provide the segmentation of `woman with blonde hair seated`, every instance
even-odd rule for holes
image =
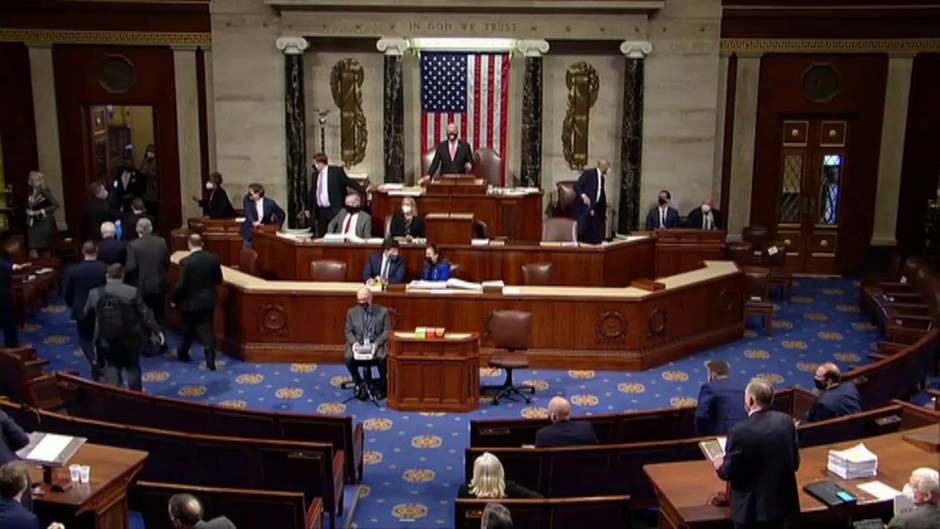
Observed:
[[[416,238],[426,238],[426,233],[425,222],[418,212],[416,201],[411,197],[404,197],[400,208],[393,214],[389,228],[390,233],[385,237],[403,237],[409,240]]]
[[[542,495],[515,483],[505,479],[503,466],[496,456],[489,452],[485,452],[474,461],[472,478],[469,484],[462,484],[458,493],[459,497],[469,498],[488,499],[492,498],[497,499],[505,498],[520,499],[535,499],[542,498]]]

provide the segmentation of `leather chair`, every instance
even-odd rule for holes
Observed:
[[[421,159],[422,167],[421,175],[419,175],[419,178],[427,175],[435,154],[435,147],[429,150],[424,152]],[[429,175],[432,176],[437,176],[435,175]]]
[[[517,395],[523,398],[527,404],[532,402],[525,392],[535,395],[535,387],[523,385],[513,385],[513,370],[529,368],[529,363],[525,352],[528,348],[532,329],[532,315],[528,312],[509,310],[498,310],[492,312],[487,323],[487,331],[490,335],[497,350],[493,354],[488,362],[489,367],[502,369],[506,371],[506,378],[503,384],[499,386],[484,386],[484,390],[496,390],[493,400],[494,405],[498,404],[500,398]]]
[[[763,247],[768,234],[768,230],[765,226],[755,225],[745,227],[742,231],[742,239],[752,243],[759,248]]]
[[[345,262],[334,260],[313,260],[310,264],[311,281],[334,282],[345,282],[347,266]]]
[[[552,263],[529,263],[522,266],[523,281],[524,285],[531,286],[544,286],[551,285],[552,272],[553,268]]]
[[[486,183],[495,187],[501,187],[503,184],[502,176],[503,170],[503,161],[497,152],[488,148],[479,148],[472,154],[473,172],[478,178],[483,178]]]
[[[750,262],[753,249],[753,245],[751,242],[744,241],[740,242],[732,242],[727,244],[727,251],[729,259],[735,262],[740,266],[743,266]]]
[[[554,217],[545,220],[543,224],[542,237],[542,241],[549,242],[577,242],[577,223],[574,219]]]
[[[765,267],[745,266],[740,268],[744,275],[745,299],[744,312],[745,318],[750,315],[756,315],[761,317],[767,330],[768,336],[772,336],[772,319],[775,311],[774,306],[769,300],[769,282],[771,270]]]
[[[560,217],[575,218],[575,212],[574,208],[577,200],[577,195],[573,188],[577,181],[571,180],[569,181],[561,181],[556,183],[556,192],[557,198],[554,210],[554,216]]]
[[[258,252],[250,248],[242,248],[240,252],[239,261],[239,270],[247,274],[253,275],[257,275],[257,268]]]

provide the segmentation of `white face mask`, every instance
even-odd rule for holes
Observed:
[[[214,185],[213,182],[209,181],[207,181],[205,185],[206,190],[210,190],[214,189]]]
[[[706,204],[701,206],[701,210],[703,214],[708,214],[710,211],[710,206]]]
[[[412,207],[407,205],[403,205],[402,208],[403,213],[407,215],[411,214],[412,212]]]
[[[148,152],[147,154],[146,152],[146,157],[149,158],[153,158],[155,155],[156,154],[152,152]]]

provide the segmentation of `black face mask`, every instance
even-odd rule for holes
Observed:
[[[352,215],[357,213],[362,209],[358,206],[346,206],[345,208],[350,215]]]
[[[660,197],[658,200],[659,205],[662,206],[666,205],[666,199]]]
[[[825,381],[814,378],[814,385],[818,390],[822,391],[826,389],[826,385]]]
[[[370,304],[368,303],[360,302],[359,305],[363,310],[368,311],[370,307]]]
[[[456,141],[458,136],[457,134],[448,134],[448,139],[451,141]]]
[[[436,263],[436,259],[432,257],[426,257],[426,261],[429,265],[434,266]]]

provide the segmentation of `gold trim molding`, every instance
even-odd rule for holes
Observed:
[[[23,42],[27,44],[47,45],[52,44],[94,44],[117,45],[146,46],[175,46],[211,48],[211,33],[159,32],[129,32],[40,29],[22,29],[0,28],[0,42]]]
[[[742,39],[721,39],[720,46],[721,52],[750,54],[757,53],[901,53],[934,52],[940,51],[940,39],[933,38],[923,39]]]

